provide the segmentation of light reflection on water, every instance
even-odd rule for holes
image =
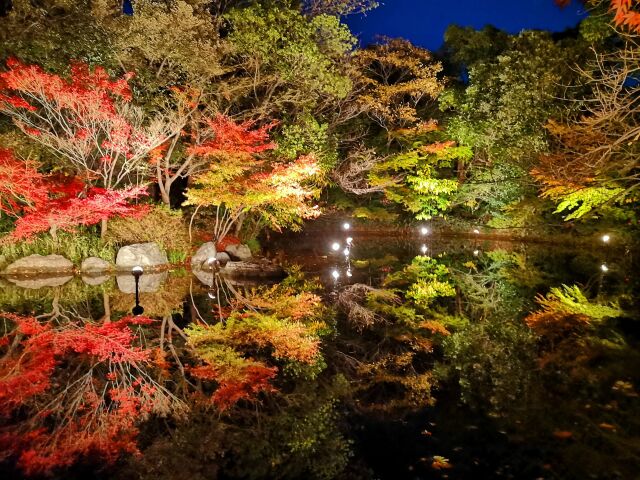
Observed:
[[[634,436],[635,423],[626,429],[617,424],[638,407],[631,405],[638,388],[637,354],[619,354],[627,363],[612,364],[600,350],[586,365],[568,365],[569,375],[536,373],[535,378],[515,378],[524,374],[513,365],[536,365],[516,352],[498,350],[522,339],[522,331],[474,331],[456,340],[497,341],[496,345],[487,344],[478,349],[473,344],[454,351],[471,357],[453,362],[465,375],[459,381],[487,382],[487,391],[466,392],[466,386],[437,381],[429,369],[443,360],[443,345],[432,346],[436,360],[421,352],[416,339],[408,339],[413,360],[403,364],[405,352],[390,350],[378,358],[372,353],[408,341],[397,325],[383,323],[383,331],[351,329],[339,318],[334,333],[322,339],[326,366],[323,373],[296,377],[282,369],[278,395],[272,400],[263,392],[261,430],[247,416],[230,416],[223,427],[206,424],[226,441],[216,444],[221,456],[234,454],[238,460],[219,460],[225,478],[246,478],[246,471],[263,472],[254,478],[320,477],[316,450],[300,446],[313,437],[327,457],[321,461],[345,473],[342,478],[491,478],[511,478],[524,471],[533,478],[545,475],[549,464],[555,475],[573,478],[565,436],[585,459],[596,449],[584,432],[591,428],[576,405],[573,391],[555,391],[553,400],[566,399],[568,414],[559,405],[553,421],[558,422],[545,430],[538,425],[540,409],[549,408],[535,398],[550,382],[571,384],[571,376],[593,367],[578,400],[592,409],[607,409],[609,417],[596,416],[626,440]],[[594,299],[622,302],[626,308],[637,305],[633,255],[609,248],[565,248],[555,245],[497,241],[474,235],[466,238],[444,237],[421,231],[406,235],[369,235],[342,227],[323,236],[313,232],[273,243],[272,256],[281,261],[299,264],[309,277],[319,276],[326,304],[335,307],[339,293],[350,286],[361,285],[362,300],[384,284],[388,274],[401,271],[417,257],[430,258],[447,267],[455,286],[455,295],[438,306],[433,315],[464,314],[479,325],[495,314],[505,318],[505,309],[491,301],[507,302],[517,319],[535,308],[535,297],[561,285],[579,285]],[[172,364],[166,380],[168,390],[190,367],[183,353],[188,325],[223,325],[233,310],[261,313],[267,311],[265,282],[228,278],[215,271],[196,271],[144,272],[139,283],[140,302],[146,316],[159,321],[152,329],[141,330]],[[76,316],[89,322],[117,321],[135,306],[135,283],[132,275],[94,277],[0,278],[2,310],[64,320]],[[292,465],[288,477],[263,445],[255,457],[247,452],[248,445],[282,441],[283,432],[289,435],[279,455]],[[171,434],[186,435],[181,441],[198,442],[198,422],[211,422],[219,414],[207,410]],[[614,449],[602,456],[621,472],[610,477],[622,479],[634,463]],[[620,321],[625,341],[615,347],[636,349],[639,334],[632,321]],[[149,475],[154,469],[143,462],[162,450],[153,433],[145,432],[144,443],[157,449],[144,451],[142,464],[134,466]],[[330,438],[318,438],[308,431],[301,440],[296,426],[313,421],[304,412],[314,412],[314,429],[328,428]],[[510,384],[526,393],[531,399],[509,398]],[[433,378],[430,394],[411,384]],[[605,384],[597,384],[597,369],[611,369]],[[451,467],[434,468],[435,458],[450,461]],[[423,392],[424,398],[403,398],[404,392]],[[195,456],[191,461],[207,465],[211,458]],[[616,397],[599,403],[604,391]],[[571,425],[561,424],[562,415],[573,418]],[[542,451],[539,446],[551,443],[554,451]],[[249,349],[246,358],[257,358],[257,351]],[[352,460],[340,459],[348,447]],[[193,388],[190,378],[180,389]],[[394,436],[394,446],[388,446],[388,435]],[[336,397],[344,406],[335,409]],[[490,366],[493,372],[477,372]],[[608,436],[611,429],[599,426]],[[594,478],[609,478],[602,472]]]

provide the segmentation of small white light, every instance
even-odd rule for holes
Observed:
[[[609,269],[607,265],[606,264],[602,264],[601,267],[600,267],[603,272],[607,272]]]
[[[208,292],[208,297],[213,300],[217,299],[216,298],[216,296],[215,292],[211,291]]]
[[[607,234],[606,234],[602,236],[602,240],[604,243],[608,243],[610,239],[610,236]]]
[[[343,225],[343,229],[345,230],[349,230],[351,226],[348,222],[345,222]]]
[[[348,237],[346,240],[346,243],[349,245],[351,245],[353,241],[353,238],[352,237]]]
[[[474,229],[473,232],[475,234],[480,234],[480,231],[478,229]]]
[[[421,227],[420,232],[423,235],[427,235],[429,232],[428,228],[426,227]]]
[[[340,274],[337,270],[333,270],[331,274],[334,279],[337,280],[339,278]]]
[[[474,250],[473,253],[474,256],[478,256],[480,252],[478,251],[480,250]]]
[[[334,242],[331,247],[334,251],[338,251],[340,248],[340,244],[338,242]]]
[[[348,257],[350,254],[350,250],[349,248],[346,248],[343,250],[343,254]]]
[[[347,277],[352,277],[352,273],[350,269],[347,269],[346,274]]]
[[[421,247],[421,251],[424,255],[428,251],[428,247],[426,245],[422,245]]]
[[[143,267],[141,266],[134,266],[132,269],[132,274],[142,274],[143,272]]]

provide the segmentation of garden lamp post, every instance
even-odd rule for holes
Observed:
[[[139,280],[141,276],[144,272],[143,267],[139,266],[134,266],[131,272],[134,277],[135,281],[135,305],[131,312],[135,315],[140,315],[144,312],[144,308],[140,305],[139,300]]]

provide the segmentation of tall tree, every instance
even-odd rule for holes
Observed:
[[[366,114],[386,130],[416,125],[420,117],[418,109],[428,102],[433,102],[444,88],[444,84],[438,77],[442,70],[442,64],[434,60],[430,52],[401,39],[389,39],[383,43],[358,51],[353,58],[357,69],[357,81],[362,87],[357,100],[364,105]]]
[[[214,237],[219,241],[234,228],[239,229],[244,214],[251,213],[262,219],[270,228],[295,227],[302,219],[316,217],[319,211],[307,205],[306,201],[318,193],[313,183],[320,170],[313,156],[301,157],[292,162],[267,164],[255,155],[275,149],[275,144],[269,141],[268,131],[273,125],[267,125],[253,130],[251,122],[237,123],[223,116],[219,116],[209,124],[215,134],[210,140],[190,149],[191,154],[209,158],[208,170],[195,178],[193,186],[187,191],[187,205],[194,205],[198,207],[211,206],[215,207]]]

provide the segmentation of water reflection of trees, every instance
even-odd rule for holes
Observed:
[[[359,474],[350,463],[347,418],[399,419],[416,412],[432,412],[441,396],[459,395],[466,409],[485,419],[485,425],[521,438],[545,452],[525,461],[550,462],[559,473],[575,459],[600,472],[592,459],[605,459],[601,446],[605,444],[625,472],[639,457],[632,438],[637,430],[637,373],[640,362],[629,331],[635,284],[618,286],[593,281],[599,266],[586,257],[565,258],[548,252],[487,250],[475,255],[467,249],[431,258],[420,254],[411,263],[386,265],[362,257],[352,263],[378,283],[340,286],[327,296],[322,286],[295,268],[284,282],[270,286],[241,285],[217,276],[208,285],[199,285],[188,276],[169,276],[162,290],[141,293],[141,301],[150,318],[129,316],[134,294],[116,291],[111,281],[90,289],[69,284],[40,292],[36,316],[27,312],[35,294],[6,289],[0,366],[1,446],[27,472],[64,471],[79,462],[109,463],[128,457],[119,474],[139,478],[300,478],[334,478],[341,473],[352,479]],[[455,452],[427,452],[447,456],[456,464]],[[447,421],[454,424],[465,420],[454,416]],[[127,456],[141,449],[143,456]]]
[[[175,433],[192,428],[194,419],[212,418],[226,437],[247,436],[257,423],[290,430],[280,435],[291,436],[277,454],[282,460],[264,458],[266,464],[287,470],[293,468],[283,457],[293,458],[302,453],[313,464],[323,451],[337,459],[326,458],[314,467],[319,471],[331,471],[347,459],[347,444],[334,425],[334,384],[329,378],[325,386],[306,387],[326,367],[320,349],[320,338],[332,330],[326,322],[329,311],[315,292],[319,285],[305,280],[299,272],[281,285],[270,287],[239,287],[221,278],[218,291],[225,290],[224,303],[211,298],[187,276],[170,279],[165,290],[141,295],[141,302],[156,319],[125,314],[133,302],[133,295],[104,289],[72,305],[61,299],[62,288],[52,292],[49,306],[42,304],[43,314],[36,317],[5,312],[0,380],[3,393],[2,445],[26,474],[48,473],[69,467],[80,461],[112,463],[126,453],[137,452],[139,427],[151,424],[162,430],[160,418],[171,418],[169,430]],[[197,312],[196,298],[204,298],[213,308],[214,315],[195,315],[186,327],[181,312]],[[264,456],[276,455],[265,441],[269,436],[261,427]],[[241,451],[241,446],[230,443],[225,449]],[[235,469],[251,468],[238,464]]]

